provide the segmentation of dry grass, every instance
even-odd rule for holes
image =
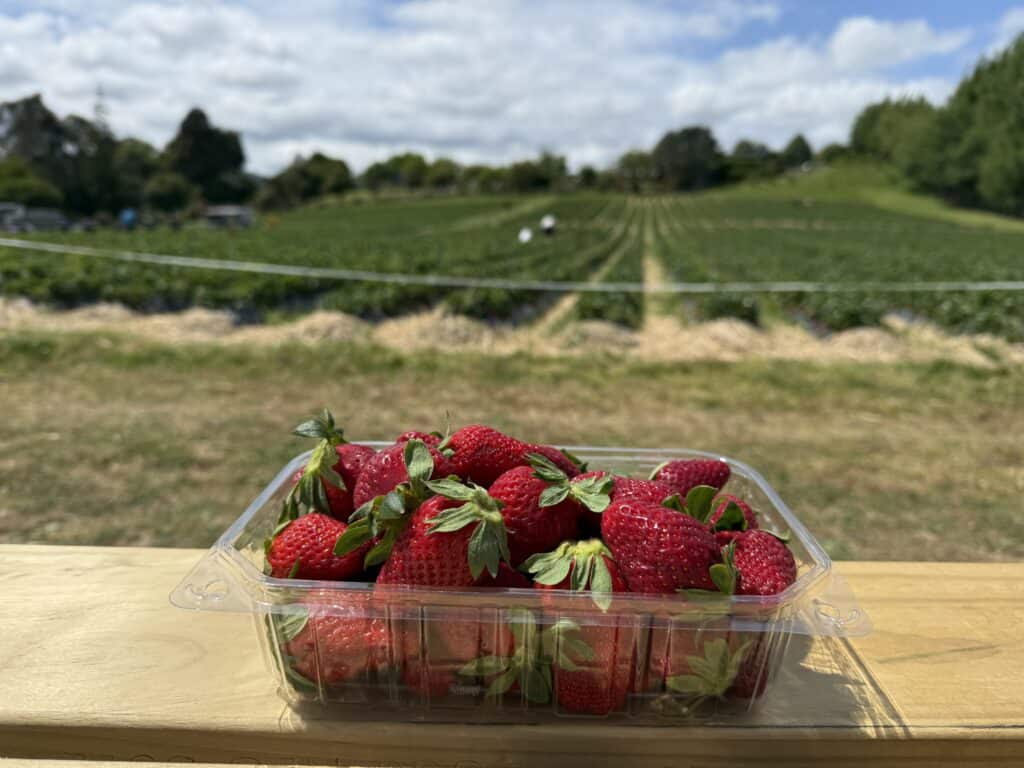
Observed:
[[[760,468],[835,555],[846,558],[999,560],[1024,557],[1024,372],[1020,367],[981,369],[951,364],[829,364],[778,361],[645,363],[612,356],[569,359],[396,352],[363,344],[326,343],[316,347],[257,347],[198,344],[160,345],[135,336],[12,331],[0,336],[0,399],[5,405],[0,427],[0,541],[207,546],[301,445],[286,435],[293,423],[324,404],[331,405],[352,438],[386,439],[409,427],[437,427],[448,410],[456,422],[486,421],[531,438],[551,442],[707,448],[740,458]]]

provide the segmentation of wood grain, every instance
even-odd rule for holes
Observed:
[[[0,546],[0,628],[0,757],[76,760],[142,760],[264,764],[528,766],[667,765],[724,766],[745,760],[799,767],[825,761],[833,765],[892,764],[1024,764],[1024,564],[844,563],[839,567],[876,626],[872,635],[849,642],[795,639],[785,669],[767,701],[743,727],[643,727],[567,721],[547,725],[513,726],[340,721],[324,713],[299,714],[283,704],[264,665],[251,618],[244,615],[185,612],[169,605],[167,595],[202,553],[197,550]]]

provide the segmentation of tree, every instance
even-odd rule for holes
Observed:
[[[116,180],[119,206],[139,206],[143,203],[145,186],[148,181],[157,171],[159,164],[159,156],[156,150],[146,142],[136,139],[128,138],[118,143],[113,155],[113,173]]]
[[[780,156],[782,166],[787,169],[798,168],[809,162],[813,159],[813,152],[809,144],[802,134],[797,134],[790,141],[783,150]]]
[[[202,109],[194,108],[186,115],[175,136],[164,150],[165,166],[167,170],[177,173],[201,190],[204,198],[211,202],[240,202],[253,192],[253,185],[241,174],[245,158],[238,132],[220,130],[213,126]]]
[[[320,153],[316,153],[307,159],[298,156],[290,166],[276,176],[266,181],[257,195],[256,202],[260,208],[270,210],[275,209],[279,210],[294,207],[306,201],[328,194],[342,194],[353,187],[351,172],[348,166],[343,160],[331,158]]]
[[[651,153],[640,150],[630,150],[621,155],[616,164],[615,171],[620,181],[620,185],[624,190],[636,193],[641,191],[651,184],[655,176],[655,167]]]
[[[838,143],[830,143],[821,149],[818,154],[819,161],[825,164],[831,164],[844,159],[849,156],[850,152],[848,147]]]
[[[144,190],[144,197],[146,202],[155,209],[166,212],[171,212],[183,209],[191,202],[196,190],[185,177],[177,173],[164,171],[155,175],[146,183]]]
[[[0,161],[0,201],[20,203],[27,206],[48,207],[59,207],[62,202],[62,196],[59,189],[33,172],[29,165],[19,158],[13,157]]]
[[[656,178],[667,188],[677,190],[699,190],[721,183],[724,177],[724,158],[710,129],[702,126],[693,126],[663,135],[655,147],[652,154]]]
[[[731,180],[738,181],[770,177],[777,175],[780,171],[780,160],[777,154],[764,144],[748,140],[739,140],[728,159],[728,175]]]
[[[598,182],[598,172],[593,166],[585,165],[580,168],[578,175],[578,183],[581,188],[590,189],[596,187]]]
[[[438,158],[431,163],[426,175],[425,181],[427,186],[436,189],[447,189],[455,186],[459,175],[459,167],[453,160],[446,158]]]

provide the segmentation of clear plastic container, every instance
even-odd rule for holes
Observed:
[[[264,573],[264,543],[274,529],[283,497],[308,454],[294,458],[225,533],[172,593],[171,601],[180,608],[251,613],[281,695],[293,705],[329,705],[342,717],[475,722],[532,722],[552,718],[606,717],[627,722],[732,721],[769,696],[792,635],[853,636],[870,632],[870,622],[836,574],[823,548],[758,473],[741,462],[692,450],[571,447],[590,467],[640,477],[666,459],[712,457],[728,462],[733,472],[725,490],[746,500],[758,512],[762,528],[790,534],[789,545],[798,565],[798,580],[785,591],[771,597],[737,596],[703,599],[682,595],[615,594],[607,610],[598,609],[588,593],[524,589],[385,587],[368,582],[333,582],[274,578]]]

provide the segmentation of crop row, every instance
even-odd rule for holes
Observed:
[[[1021,258],[1024,248],[1024,236],[1013,232],[932,221],[851,203],[821,202],[799,207],[814,210],[802,219],[794,215],[795,205],[776,200],[719,200],[704,202],[663,201],[659,213],[659,250],[666,269],[675,280],[721,282],[801,281],[843,284],[867,282],[970,281],[1020,280],[1024,275]],[[957,332],[993,332],[1015,340],[1024,339],[1024,294],[1004,292],[939,292],[889,293],[866,290],[846,293],[790,293],[771,297],[723,294],[688,302],[703,317],[733,315],[756,321],[762,308],[771,305],[832,330],[875,324],[888,312],[899,311],[926,318]],[[815,222],[815,226],[795,227],[793,221]]]

